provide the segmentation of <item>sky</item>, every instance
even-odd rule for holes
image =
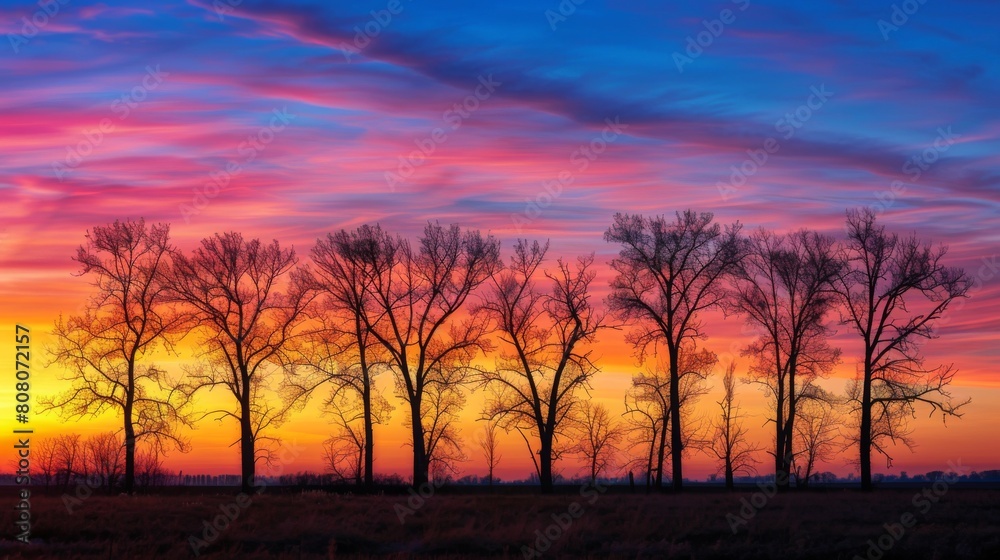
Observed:
[[[213,233],[233,230],[295,247],[305,262],[315,240],[327,232],[371,222],[413,238],[429,219],[487,230],[509,247],[519,237],[551,240],[553,257],[597,253],[596,297],[605,296],[615,248],[602,240],[615,212],[669,215],[688,208],[713,212],[720,222],[785,231],[806,227],[841,236],[846,208],[870,206],[890,230],[949,246],[948,261],[976,278],[969,300],[947,312],[937,339],[924,347],[928,362],[956,364],[955,398],[973,397],[964,418],[943,423],[918,409],[915,450],[897,450],[892,470],[876,463],[877,472],[940,470],[956,459],[981,470],[1000,467],[998,452],[981,445],[982,434],[1000,423],[998,316],[1000,309],[1000,113],[999,6],[991,0],[903,2],[675,2],[576,0],[479,3],[398,0],[346,2],[172,1],[138,6],[132,2],[1,1],[0,109],[0,333],[28,324],[35,334],[33,398],[65,389],[58,364],[46,366],[44,346],[55,317],[77,312],[91,289],[71,259],[88,228],[128,217],[170,223],[175,244],[186,251]],[[168,466],[188,472],[238,472],[237,427],[205,420],[191,434],[193,450],[168,457]],[[640,368],[620,333],[609,333],[596,344],[602,361],[592,396],[618,412],[630,378]],[[312,407],[281,428],[281,437],[304,447],[292,470],[321,470],[319,444],[330,431],[327,421]],[[376,471],[408,473],[402,405],[393,399],[397,413],[377,434]],[[705,345],[725,358],[736,356],[747,338],[738,319],[710,315]],[[86,434],[115,427],[113,417],[66,422],[51,413],[32,417],[38,438],[69,430]],[[840,391],[854,374],[859,349],[845,325],[834,338],[844,351],[844,361],[826,384]],[[505,436],[500,477],[523,478],[531,468],[521,441],[513,434]],[[482,460],[471,444],[481,428],[474,394],[464,414],[463,435],[469,444],[464,474],[483,474]],[[768,447],[763,397],[753,386],[739,388],[756,440]],[[700,479],[715,471],[711,461],[702,455],[690,458],[687,473]],[[177,375],[195,343],[189,339],[168,366]],[[13,334],[0,343],[0,357],[13,361]],[[823,467],[844,474],[853,469],[843,458]],[[0,398],[12,411],[15,392],[5,383]],[[712,413],[715,391],[699,404],[700,413]],[[15,423],[5,414],[0,423],[5,439]]]

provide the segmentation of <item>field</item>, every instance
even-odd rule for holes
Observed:
[[[193,558],[195,547],[202,558],[545,558],[844,559],[953,559],[1000,558],[1000,490],[951,489],[939,496],[916,489],[881,490],[871,494],[845,490],[783,494],[771,497],[751,492],[694,491],[680,495],[644,495],[588,490],[551,496],[462,494],[440,491],[422,501],[410,495],[353,496],[315,492],[293,493],[263,492],[248,503],[231,493],[137,496],[92,496],[77,504],[71,515],[59,495],[32,496],[32,544],[24,545],[13,541],[16,501],[10,488],[3,490],[1,555],[5,558]],[[214,520],[222,530],[207,527]]]

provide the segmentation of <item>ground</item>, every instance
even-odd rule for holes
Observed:
[[[1000,558],[1000,490],[953,489],[936,496],[932,489],[882,490],[869,494],[848,490],[780,494],[769,498],[762,492],[691,492],[679,495],[650,495],[588,489],[544,497],[530,494],[472,495],[439,491],[423,500],[408,494],[372,496],[330,494],[323,492],[264,492],[248,502],[230,493],[136,496],[92,496],[67,506],[59,495],[31,497],[31,545],[16,543],[15,508],[3,507],[0,552],[6,558],[193,558],[196,551],[202,558],[549,558],[844,559],[867,558],[871,560]],[[6,503],[18,502],[9,488],[1,494]]]

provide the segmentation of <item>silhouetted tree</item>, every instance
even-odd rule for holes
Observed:
[[[671,422],[671,381],[669,361],[661,359],[644,373],[633,376],[631,386],[626,393],[626,417],[630,419],[634,448],[641,442],[649,446],[646,465],[647,485],[662,489],[665,458],[672,453],[671,441],[667,436]],[[686,350],[679,352],[680,363],[678,367],[679,399],[682,423],[682,449],[700,446],[700,427],[692,418],[692,406],[697,399],[707,392],[704,382],[716,364],[717,358],[715,354],[705,349],[697,350],[694,341],[685,341]]]
[[[483,432],[479,437],[477,441],[479,447],[482,452],[487,466],[488,472],[489,488],[492,490],[495,478],[494,471],[503,455],[499,451],[499,435],[498,433],[499,423],[493,420],[487,420]]]
[[[614,466],[619,452],[619,445],[624,434],[620,426],[611,416],[605,406],[600,404],[594,405],[589,401],[584,401],[580,415],[579,440],[572,451],[582,457],[586,463],[591,484],[594,484],[601,473]]]
[[[795,461],[796,485],[803,488],[807,487],[810,481],[815,478],[814,469],[818,463],[829,461],[837,450],[843,447],[838,443],[841,437],[837,427],[838,421],[833,403],[821,400],[811,400],[803,402],[797,411],[798,419],[795,425],[798,451]]]
[[[858,422],[857,434],[851,438],[858,443],[862,489],[872,489],[871,452],[873,448],[892,462],[887,447],[889,442],[911,445],[906,417],[914,415],[916,404],[924,403],[944,417],[961,415],[958,410],[967,402],[955,403],[947,389],[957,372],[952,365],[927,368],[919,352],[920,342],[934,337],[932,325],[956,298],[966,297],[972,282],[963,270],[944,266],[945,247],[935,249],[917,239],[915,235],[904,238],[888,232],[876,222],[876,214],[870,209],[847,211],[847,239],[842,249],[848,266],[837,278],[836,286],[844,305],[844,321],[858,333],[864,344],[859,377],[849,389],[849,398],[854,404]]]
[[[779,488],[788,488],[794,456],[794,426],[800,400],[826,398],[815,382],[817,378],[827,375],[839,360],[839,350],[827,344],[832,331],[824,321],[837,302],[831,284],[843,266],[835,254],[833,238],[806,230],[780,235],[761,229],[751,236],[734,284],[730,310],[740,314],[759,334],[742,353],[752,358],[750,370],[752,379],[761,385],[771,401],[773,417],[768,419],[775,427],[775,445],[774,452],[776,482]]]
[[[57,485],[62,485],[65,490],[82,472],[86,470],[82,442],[79,434],[63,434],[55,437],[53,450],[55,470],[55,480]]]
[[[446,228],[436,223],[428,223],[414,250],[406,239],[385,236],[380,241],[378,251],[387,266],[374,271],[367,287],[367,312],[364,317],[368,331],[385,348],[387,365],[395,374],[397,392],[409,407],[408,424],[412,432],[413,458],[413,484],[418,487],[428,481],[429,464],[427,432],[432,428],[423,421],[429,406],[438,411],[449,411],[458,386],[465,382],[471,372],[471,361],[478,353],[489,349],[486,320],[473,316],[459,316],[471,294],[492,275],[499,264],[499,243],[492,237],[483,235],[477,230],[462,231],[456,224]],[[437,436],[449,440],[449,431],[436,430]],[[439,459],[444,459],[448,445],[439,448]],[[434,403],[424,403],[431,390]]]
[[[189,395],[203,388],[225,387],[237,402],[236,412],[220,410],[210,412],[235,419],[240,426],[242,490],[249,493],[253,485],[256,461],[260,458],[270,459],[266,449],[257,449],[256,445],[265,430],[281,423],[288,409],[267,399],[268,373],[292,361],[286,350],[304,316],[304,310],[315,295],[307,271],[294,268],[298,260],[293,250],[281,248],[276,240],[267,245],[256,239],[246,241],[240,233],[229,232],[204,239],[190,256],[177,255],[172,285],[177,297],[192,307],[202,335],[202,354],[208,364],[190,374]],[[280,282],[286,283],[286,292],[278,291]]]
[[[327,471],[333,475],[336,482],[350,481],[358,485],[363,484],[365,471],[365,457],[366,441],[363,421],[360,421],[358,411],[347,406],[334,407],[336,433],[325,440],[323,446],[323,459]]]
[[[494,368],[481,372],[481,381],[491,392],[485,414],[486,418],[500,421],[507,430],[517,430],[524,438],[536,469],[543,493],[553,489],[552,465],[561,452],[559,439],[566,436],[579,401],[578,389],[588,389],[590,380],[598,371],[586,346],[594,342],[596,333],[603,328],[604,315],[594,310],[590,300],[589,288],[596,274],[592,271],[593,255],[578,258],[574,265],[559,259],[554,273],[545,273],[540,269],[549,246],[520,240],[516,245],[508,267],[494,275],[481,309],[496,325],[502,348]],[[551,284],[547,290],[537,286],[542,274]]]
[[[56,440],[51,438],[42,438],[32,442],[30,451],[32,476],[35,480],[42,479],[46,488],[48,488],[56,478],[57,470]]]
[[[53,330],[54,344],[50,349],[51,364],[60,364],[72,385],[69,390],[59,395],[40,399],[44,409],[56,410],[65,418],[96,416],[110,410],[122,417],[125,446],[124,491],[131,494],[134,486],[136,442],[154,438],[159,446],[169,442],[184,451],[187,443],[179,437],[176,428],[186,423],[184,395],[158,366],[144,361],[160,346],[171,349],[175,336],[185,327],[185,317],[168,304],[166,271],[173,251],[169,241],[169,225],[159,224],[148,227],[142,219],[95,227],[87,233],[85,245],[79,247],[74,260],[82,266],[80,274],[92,278],[96,291],[86,304],[82,314],[58,319]]]
[[[617,275],[612,282],[607,304],[622,320],[635,326],[628,339],[637,349],[640,359],[659,346],[665,346],[669,357],[670,393],[670,445],[672,461],[672,486],[678,492],[683,484],[682,462],[683,436],[681,401],[680,364],[686,341],[698,339],[705,335],[699,317],[702,311],[718,306],[725,296],[723,281],[734,269],[740,259],[739,223],[724,229],[713,221],[713,214],[687,211],[677,214],[673,223],[662,217],[646,218],[638,215],[616,214],[612,225],[605,234],[605,240],[622,245],[619,255],[610,265]]]
[[[351,232],[342,230],[319,240],[312,251],[312,259],[316,266],[315,278],[325,297],[319,311],[321,326],[309,335],[302,349],[302,360],[308,372],[293,384],[305,396],[324,383],[332,384],[332,392],[338,400],[346,392],[354,392],[361,403],[361,414],[363,450],[363,480],[370,487],[374,481],[374,425],[382,422],[392,408],[375,389],[375,375],[386,360],[385,351],[369,330],[369,325],[376,321],[371,317],[372,283],[376,278],[384,278],[395,264],[392,258],[395,253],[394,240],[378,226],[363,225]]]
[[[735,362],[729,364],[723,379],[723,397],[718,403],[720,410],[720,415],[714,423],[714,430],[708,450],[721,462],[720,470],[724,475],[726,488],[730,490],[734,489],[734,476],[738,474],[749,475],[757,474],[755,466],[758,462],[755,455],[760,449],[755,445],[748,441],[748,430],[743,424],[739,406],[735,401],[736,393]]]
[[[459,473],[458,464],[468,459],[463,450],[459,426],[460,420],[459,415],[466,401],[462,388],[466,374],[464,366],[451,372],[441,374],[437,377],[443,381],[428,387],[422,400],[422,410],[421,417],[423,421],[424,446],[429,472],[432,480],[439,482]]]
[[[94,477],[95,482],[105,486],[109,494],[112,493],[124,468],[124,444],[114,432],[102,432],[91,436],[83,441],[83,452],[87,466],[86,472]]]

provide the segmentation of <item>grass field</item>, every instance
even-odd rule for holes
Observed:
[[[769,497],[749,492],[693,492],[681,495],[603,494],[591,488],[579,493],[543,497],[531,495],[467,495],[440,493],[428,497],[423,504],[411,496],[350,496],[312,492],[296,494],[262,493],[247,503],[230,494],[115,497],[93,495],[77,505],[71,516],[59,496],[32,497],[32,544],[14,542],[15,510],[4,505],[2,519],[4,539],[0,551],[3,558],[192,558],[197,547],[201,558],[533,558],[854,559],[947,559],[1000,558],[1000,491],[953,489],[933,501],[916,490],[882,490],[869,495],[854,491],[794,493]],[[3,493],[3,503],[17,503],[10,489]],[[224,529],[216,533],[205,526],[213,520]],[[880,540],[887,550],[876,548]]]

